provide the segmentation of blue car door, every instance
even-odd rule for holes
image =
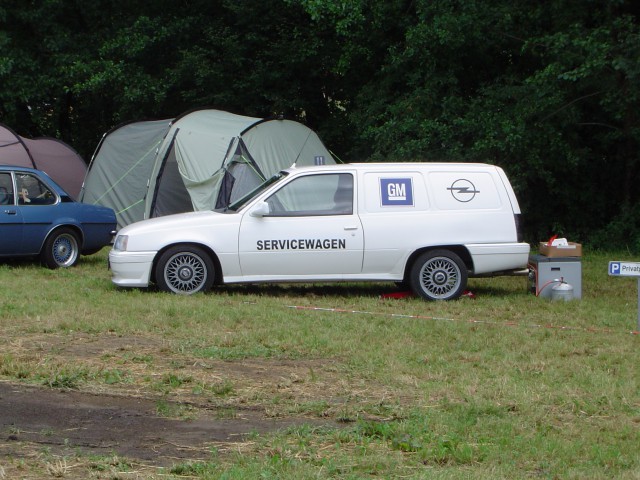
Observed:
[[[23,221],[22,234],[22,254],[38,254],[48,234],[52,228],[52,219],[53,215],[52,210],[53,206],[21,205],[18,208]]]
[[[15,203],[15,197],[12,178],[10,173],[0,173],[0,255],[18,255],[22,253],[23,243],[23,219],[21,211]]]
[[[16,175],[16,182],[18,194],[18,204],[17,208],[22,218],[22,254],[38,254],[48,234],[52,228],[54,221],[65,216],[65,211],[73,208],[73,204],[67,204],[59,203],[55,194],[40,180],[36,176],[29,174]]]

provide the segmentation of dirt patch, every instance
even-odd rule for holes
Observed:
[[[201,412],[197,419],[181,420],[159,417],[156,412],[157,403],[149,399],[90,394],[76,391],[60,391],[0,382],[0,429],[1,435],[0,454],[7,456],[18,456],[25,443],[41,445],[60,455],[80,452],[84,455],[96,455],[103,456],[115,454],[160,466],[173,464],[182,460],[205,460],[210,458],[212,447],[223,450],[245,440],[248,434],[268,432],[310,421],[302,418],[274,419],[266,418],[259,411],[243,410],[232,419],[216,418],[216,412]]]
[[[275,359],[251,358],[229,361],[176,353],[179,349],[165,340],[154,337],[124,336],[106,334],[94,335],[83,333],[68,335],[39,334],[21,337],[10,345],[8,349],[15,358],[35,366],[60,364],[66,366],[70,364],[104,374],[117,371],[126,372],[126,378],[108,385],[92,383],[81,388],[92,393],[103,393],[130,396],[161,396],[166,399],[184,403],[191,402],[206,407],[219,406],[244,408],[248,405],[269,410],[269,415],[278,416],[283,414],[272,408],[271,397],[276,396],[292,400],[298,404],[323,399],[331,404],[340,403],[346,394],[352,396],[371,386],[350,384],[336,361],[329,359]],[[203,394],[192,394],[196,385],[211,387],[229,385],[233,390],[233,394],[224,398],[223,402],[210,396],[203,401]],[[158,389],[170,376],[185,380],[181,386],[174,386],[161,394]]]
[[[18,364],[27,365],[30,369],[56,372],[59,365],[77,367],[92,374],[91,381],[81,381],[77,387],[65,388],[40,380],[38,385],[14,381],[0,382],[0,478],[36,478],[61,476],[68,478],[101,478],[87,463],[87,459],[114,457],[148,470],[182,463],[211,460],[213,450],[218,456],[251,448],[254,434],[263,434],[298,425],[345,426],[336,421],[335,411],[354,401],[359,386],[346,383],[343,373],[333,360],[296,360],[248,359],[228,361],[182,355],[160,338],[75,333],[70,335],[36,334],[7,339],[6,354]],[[112,384],[105,382],[106,374],[116,370],[124,372],[122,380]],[[322,404],[319,411],[287,410],[293,406]],[[69,458],[78,464],[76,475],[66,464]],[[216,389],[229,385],[232,393],[219,395]],[[171,378],[182,379],[182,385],[167,385]],[[15,468],[24,462],[30,465],[23,471]]]

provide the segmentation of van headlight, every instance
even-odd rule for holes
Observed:
[[[128,236],[126,235],[118,235],[114,243],[113,249],[117,251],[126,251],[128,242]]]

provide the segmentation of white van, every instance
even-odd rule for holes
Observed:
[[[223,210],[194,212],[144,220],[127,226],[119,232],[109,256],[113,282],[122,287],[145,287],[154,283],[162,290],[183,294],[189,294],[208,289],[214,284],[278,282],[388,281],[406,284],[418,295],[430,300],[458,298],[465,290],[468,277],[515,273],[526,268],[530,247],[522,241],[519,206],[509,181],[501,168],[484,164],[422,163],[367,163],[290,168],[281,172]]]

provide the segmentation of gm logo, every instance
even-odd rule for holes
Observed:
[[[480,192],[477,190],[472,182],[466,179],[459,179],[454,181],[451,186],[446,189],[451,191],[453,198],[460,202],[465,203],[470,202]]]
[[[386,179],[380,178],[380,184],[381,202],[383,206],[399,205],[404,206],[414,206],[413,195],[412,178],[400,178]]]

